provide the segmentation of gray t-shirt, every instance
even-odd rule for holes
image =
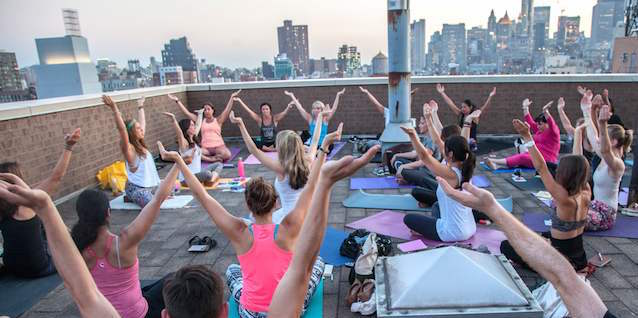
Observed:
[[[432,138],[428,135],[422,137],[422,144],[433,152],[433,157],[437,159],[439,161],[441,161],[442,157],[437,145],[433,142]]]

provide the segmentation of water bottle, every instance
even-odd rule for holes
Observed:
[[[244,164],[243,159],[240,157],[238,161],[238,171],[239,177],[243,179],[245,177]]]

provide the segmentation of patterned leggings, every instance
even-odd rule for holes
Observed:
[[[143,208],[152,200],[153,196],[153,192],[154,188],[147,188],[138,186],[129,182],[127,182],[125,186],[125,198],[130,201],[138,205]]]
[[[238,264],[231,264],[227,269],[226,276],[228,287],[230,291],[230,297],[233,297],[238,305],[239,316],[243,318],[266,318],[268,313],[251,311],[243,307],[240,301],[243,283],[241,268]],[[310,303],[310,301],[323,275],[325,264],[322,259],[318,257],[313,267],[312,272],[308,286],[308,289],[305,297],[302,315],[306,310]]]
[[[590,204],[587,217],[587,221],[585,229],[587,231],[605,231],[610,229],[614,226],[616,219],[617,211],[601,201],[593,200]]]

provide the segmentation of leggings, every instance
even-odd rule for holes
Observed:
[[[154,187],[141,187],[127,181],[125,187],[125,197],[127,200],[136,204],[143,208],[152,200]]]
[[[161,318],[161,312],[165,307],[162,290],[163,291],[164,282],[166,278],[171,276],[175,273],[172,273],[167,275],[161,279],[149,285],[142,288],[142,295],[146,300],[148,304],[148,310],[144,318]]]
[[[428,239],[439,241],[441,241],[437,231],[436,225],[437,221],[440,217],[440,212],[438,202],[436,202],[432,207],[432,218],[421,214],[409,214],[405,215],[403,221],[405,225],[413,231],[418,233]]]
[[[240,301],[243,285],[243,280],[240,266],[236,264],[231,264],[227,269],[226,274],[227,282],[230,293],[230,297],[233,297],[239,308],[239,316],[243,318],[266,318],[268,313],[251,311],[243,307]],[[321,258],[322,257],[318,257],[313,267],[306,295],[304,300],[304,304],[302,312],[302,316],[307,309],[319,283],[323,275],[325,264]]]
[[[404,169],[401,174],[407,183],[418,186],[412,190],[411,194],[417,201],[430,206],[438,201],[436,194],[438,184],[433,174],[427,168],[421,168],[417,169]]]
[[[550,237],[551,245],[569,260],[575,270],[577,271],[581,270],[587,266],[587,259],[583,245],[582,234],[574,238],[562,240]],[[524,267],[529,269],[530,268],[526,262],[522,259],[507,240],[506,240],[501,243],[500,248],[501,253],[507,258]]]
[[[270,141],[263,141],[263,139],[253,139],[254,142],[257,147],[257,148],[261,150],[263,146],[269,147],[273,147],[275,146],[275,142],[274,140]]]
[[[534,168],[533,163],[531,159],[531,157],[529,153],[523,153],[521,154],[516,154],[505,158],[507,166],[513,168],[515,167]]]

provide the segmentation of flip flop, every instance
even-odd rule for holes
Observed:
[[[357,279],[356,278],[354,282],[351,286],[346,297],[346,301],[349,307],[350,306],[354,303],[358,301],[358,296],[362,286],[361,282]]]
[[[189,242],[189,246],[197,245],[201,245],[202,240],[199,236],[195,235],[187,242]]]
[[[365,279],[362,285],[358,294],[358,298],[360,302],[365,302],[369,301],[374,291],[375,287],[375,281],[372,279]]]
[[[202,245],[206,245],[211,249],[215,248],[217,245],[217,241],[208,236],[206,236],[202,238],[200,244]]]

